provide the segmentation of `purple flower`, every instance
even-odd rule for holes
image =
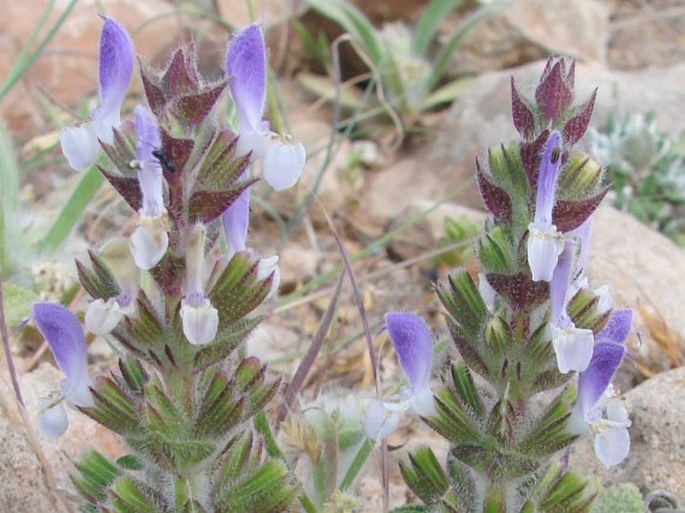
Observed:
[[[559,172],[561,164],[562,137],[558,131],[552,131],[544,147],[542,156],[536,196],[536,206],[533,222],[528,225],[529,232],[527,244],[527,253],[533,281],[550,281],[559,256],[564,246],[564,239],[563,235],[552,222],[552,216]]]
[[[246,243],[249,220],[250,188],[244,190],[234,203],[222,214],[222,220],[227,247],[227,256],[229,260],[237,252],[247,250]],[[240,179],[246,178],[248,171]]]
[[[432,392],[430,388],[430,379],[432,362],[433,340],[423,319],[413,314],[405,312],[387,313],[385,319],[390,338],[408,382],[408,386],[401,388],[399,395],[399,401],[389,402],[373,401],[367,411],[365,421],[365,429],[368,436],[373,439],[384,439],[397,427],[399,420],[399,412],[408,410],[416,415],[429,416],[434,413],[434,401]]]
[[[133,45],[125,29],[107,16],[101,33],[99,51],[99,89],[100,105],[92,112],[91,120],[78,126],[63,129],[60,135],[62,150],[71,167],[77,170],[83,170],[95,164],[99,151],[99,140],[111,144],[113,140],[113,129],[121,125],[120,112],[132,74],[133,66]]]
[[[606,325],[596,336],[597,342],[590,362],[586,370],[579,375],[577,402],[569,423],[569,428],[572,433],[582,435],[595,433],[594,446],[597,456],[607,468],[618,464],[627,456],[630,446],[630,441],[627,429],[631,424],[624,406],[614,393],[611,382],[625,354],[624,342],[630,330],[632,321],[632,311],[627,309],[614,311]]]
[[[205,345],[215,339],[218,328],[218,312],[205,295],[204,290],[205,230],[203,225],[199,224],[194,226],[190,235],[186,252],[186,287],[185,296],[182,301],[180,313],[184,334],[189,342],[194,345]]]
[[[239,155],[252,154],[252,160],[263,159],[263,177],[277,191],[292,187],[300,176],[305,160],[305,149],[301,143],[291,143],[287,137],[283,138],[270,131],[269,124],[263,118],[266,94],[266,51],[262,29],[254,23],[236,35],[229,46],[226,61],[226,68],[230,81],[229,85],[238,118],[239,137],[237,151]]]
[[[92,407],[94,403],[90,388],[92,383],[87,371],[87,353],[85,339],[83,331],[75,316],[66,308],[58,304],[43,302],[33,304],[32,318],[38,329],[45,338],[58,366],[65,376],[60,385],[61,391],[67,401],[70,405],[83,407]],[[66,422],[63,414],[58,411],[61,406],[53,406],[42,401],[39,406],[48,408],[40,414],[38,420],[39,427],[46,437],[53,438],[62,434],[66,429]]]
[[[91,302],[86,310],[84,322],[87,330],[97,335],[104,335],[111,332],[118,324],[123,317],[133,315],[135,311],[135,300],[139,291],[140,274],[139,270],[132,258],[129,249],[129,241],[122,237],[118,237],[108,241],[102,248],[100,252],[101,256],[110,267],[119,287],[119,291],[116,296],[105,299],[100,298]]]
[[[142,196],[142,206],[139,212],[138,226],[131,236],[130,241],[131,254],[138,267],[144,270],[148,270],[156,266],[165,255],[169,245],[168,232],[168,218],[163,196],[163,173],[158,158],[152,153],[161,146],[161,139],[155,118],[144,106],[138,105],[135,109],[136,137],[137,141],[136,152],[139,165],[138,177]]]
[[[558,263],[554,269],[552,279],[550,283],[550,295],[551,309],[550,326],[553,346],[556,355],[559,371],[564,374],[573,371],[579,372],[586,369],[592,356],[594,343],[594,337],[592,331],[588,329],[577,329],[566,311],[569,298],[569,289],[573,256],[573,244],[569,241],[565,245],[563,250],[558,258]]]

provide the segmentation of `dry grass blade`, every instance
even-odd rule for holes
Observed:
[[[332,222],[327,215],[327,220],[335,238],[337,246],[341,255],[344,267],[349,276],[350,283],[352,287],[355,299],[360,315],[369,352],[370,361],[373,371],[373,378],[377,394],[378,392],[377,367],[377,361],[370,329],[362,295],[352,268],[349,258],[339,235],[335,229]]]
[[[345,275],[344,269],[338,281],[328,306],[307,351],[299,365],[292,379],[285,392],[285,402],[279,413],[278,422],[283,421],[301,389],[310,370],[313,365],[315,360],[319,353],[330,327],[336,311]]]

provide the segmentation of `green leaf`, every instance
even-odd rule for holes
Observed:
[[[372,62],[380,69],[383,65],[384,59],[384,53],[382,44],[377,36],[374,28],[368,19],[356,8],[344,0],[307,0],[308,4],[318,12],[336,22],[347,32],[351,35],[367,54]]]
[[[117,465],[127,470],[143,470],[144,466],[142,462],[133,454],[127,454],[117,459]]]
[[[80,475],[72,475],[71,480],[80,494],[89,501],[93,503],[97,503],[105,498],[105,489],[111,485],[120,474],[119,470],[101,454],[96,451],[92,450],[87,452],[77,461],[75,465]]]
[[[279,513],[286,510],[297,498],[299,491],[290,483],[289,472],[284,463],[278,460],[270,460],[265,463],[255,472],[235,485],[222,490],[222,495],[218,501],[217,513],[244,513],[250,511],[265,513]]]
[[[88,170],[84,172],[79,182],[59,214],[57,218],[44,237],[38,244],[40,251],[46,253],[50,253],[56,250],[67,237],[82,217],[84,212],[99,190],[103,181],[103,177],[95,166],[91,166]]]
[[[17,229],[17,219],[19,203],[19,171],[12,142],[6,126],[2,118],[0,118],[0,252],[0,271],[4,277],[8,276],[21,257],[22,244]]]
[[[312,74],[306,72],[302,72],[297,74],[297,82],[307,91],[319,97],[328,101],[334,101],[336,94],[335,88],[330,78]],[[356,109],[364,99],[363,93],[359,90],[353,87],[347,87],[342,84],[340,88],[339,101],[341,106],[348,109]]]
[[[440,23],[444,20],[447,15],[461,3],[461,0],[432,0],[428,6],[424,9],[414,32],[415,35],[412,43],[414,54],[418,57],[423,57],[426,55]]]
[[[433,92],[426,97],[423,102],[423,109],[428,110],[438,107],[445,104],[450,104],[470,85],[473,79],[469,77],[467,78],[461,78],[451,81]]]
[[[469,369],[463,361],[452,365],[452,378],[456,392],[464,405],[480,419],[484,417],[485,411]]]
[[[433,451],[428,447],[421,447],[409,455],[410,461],[410,466],[400,463],[400,470],[403,478],[407,484],[418,497],[426,504],[436,504],[449,489],[449,483],[448,478],[439,463]]]
[[[430,91],[438,84],[451,57],[461,42],[464,37],[472,28],[508,3],[505,1],[499,1],[492,4],[482,7],[469,16],[452,34],[434,62],[429,76],[426,83],[426,90]]]
[[[592,507],[591,513],[644,513],[645,509],[645,503],[638,487],[631,483],[623,483],[615,485],[600,492]]]
[[[148,495],[152,495],[146,489],[145,485],[138,481],[131,478],[118,479],[113,489],[114,498],[111,500],[115,507],[115,511],[122,513],[163,513],[155,504],[155,501]]]
[[[12,327],[17,325],[30,316],[32,304],[39,300],[39,296],[32,291],[19,287],[8,282],[3,282],[3,297],[7,327]]]
[[[355,456],[353,460],[350,464],[339,486],[340,491],[345,491],[350,487],[361,470],[372,451],[373,447],[373,443],[370,439],[365,438]]]

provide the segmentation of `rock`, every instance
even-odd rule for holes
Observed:
[[[399,228],[413,219],[425,214],[428,210],[433,209],[425,218],[398,234],[388,245],[388,249],[392,256],[400,260],[406,260],[417,257],[428,252],[436,249],[440,240],[445,236],[445,219],[449,218],[458,222],[464,219],[468,224],[478,226],[476,233],[480,233],[486,214],[482,211],[451,203],[443,203],[436,207],[434,202],[423,200],[418,200],[413,202],[391,221],[388,227],[389,232]]]
[[[682,435],[682,427],[685,422],[685,396],[682,392],[685,388],[685,366],[657,375],[625,394],[626,404],[632,423],[630,430],[631,448],[629,455],[623,463],[607,471],[595,456],[593,449],[593,440],[589,438],[583,440],[574,446],[570,461],[572,469],[585,476],[598,477],[606,486],[626,482],[632,482],[645,492],[657,489],[665,489],[685,499],[685,439]]]
[[[292,331],[285,327],[278,325],[271,321],[265,321],[260,324],[250,336],[246,343],[247,353],[252,356],[256,356],[264,362],[268,362],[285,357],[294,355],[299,351],[304,350],[306,341],[301,344],[301,339],[296,332]],[[299,359],[295,359],[291,362],[299,362]]]
[[[611,67],[622,69],[634,69],[663,67],[685,62],[685,11],[681,0],[647,0],[639,3],[628,1],[616,2],[609,29],[608,60]]]
[[[435,133],[432,143],[409,160],[401,162],[378,174],[381,184],[369,183],[371,197],[367,201],[392,201],[388,208],[397,208],[398,203],[408,205],[408,198],[426,198],[439,199],[448,191],[474,178],[474,157],[484,154],[489,146],[519,137],[511,121],[510,79],[513,74],[520,92],[531,94],[545,64],[540,61],[516,69],[486,74],[475,79],[454,104]],[[591,66],[578,63],[576,69],[576,82],[577,100],[584,101],[595,87],[599,87],[592,126],[603,127],[612,112],[624,113],[655,112],[659,129],[676,138],[682,130],[681,119],[672,113],[685,110],[685,94],[681,86],[685,81],[685,63],[664,69],[638,72],[612,72],[597,66]],[[467,191],[457,199],[468,206],[478,207],[482,204],[475,185],[472,181]],[[383,190],[393,193],[383,199]]]
[[[0,475],[4,476],[0,484],[0,511],[7,513],[66,511],[45,482],[41,466],[30,443],[16,407],[9,377],[3,365],[0,382],[0,465]],[[45,440],[36,436],[55,475],[59,494],[75,494],[68,476],[75,470],[73,463],[85,449],[94,448],[111,458],[123,455],[123,446],[117,436],[85,416],[73,410],[68,410],[70,424],[67,432],[57,440]],[[38,397],[46,397],[50,391],[58,389],[63,376],[53,365],[45,363],[30,373],[20,376],[20,383],[25,403],[31,420],[35,421]]]
[[[474,27],[464,38],[451,60],[448,71],[450,75],[476,74],[520,65],[545,57],[550,53],[561,53],[574,57],[584,62],[605,62],[608,24],[607,4],[594,0],[582,0],[571,2],[563,0],[519,0],[508,4]],[[465,20],[465,13],[456,11],[443,23],[441,40],[446,41],[450,35]]]
[[[652,372],[659,372],[684,363],[681,353],[685,353],[685,319],[682,314],[682,306],[685,299],[685,251],[677,246],[669,239],[645,226],[630,215],[611,208],[600,208],[594,216],[588,273],[592,287],[608,284],[615,306],[634,308],[634,332],[628,339],[628,348],[637,359],[638,364]],[[663,320],[665,332],[672,332],[673,341],[664,340],[664,334],[655,330],[653,315]],[[635,378],[638,370],[627,361],[621,372],[630,372]],[[664,347],[668,342],[676,347]],[[631,384],[624,381],[623,386]],[[641,340],[636,336],[639,332]],[[670,348],[671,357],[667,352]]]
[[[319,261],[321,257],[316,251],[304,247],[295,242],[291,242],[281,250],[279,257],[279,262],[281,273],[281,287],[293,286],[299,283],[303,283],[316,276]]]
[[[480,206],[480,195],[475,187],[471,187],[468,181],[475,176],[475,150],[471,155],[471,161],[467,163],[465,158],[452,164],[442,162],[443,168],[436,168],[426,162],[428,151],[422,150],[418,155],[403,159],[385,168],[366,174],[364,186],[361,191],[360,212],[352,214],[364,216],[367,222],[383,226],[415,202],[457,201],[468,206]]]

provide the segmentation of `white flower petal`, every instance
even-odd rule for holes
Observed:
[[[96,137],[107,144],[112,144],[114,137],[113,128],[117,128],[121,125],[120,106],[119,107],[110,111],[102,111],[99,109],[93,112],[93,131]]]
[[[104,335],[109,333],[117,326],[124,314],[116,298],[109,298],[106,302],[102,299],[95,300],[90,303],[86,311],[84,322],[87,329],[92,333],[96,335]]]
[[[61,131],[59,136],[63,154],[72,168],[79,171],[84,170],[90,167],[96,162],[100,146],[91,121],[78,126],[65,128]]]
[[[38,400],[38,408],[41,410],[36,419],[37,423],[37,428],[40,435],[47,439],[56,439],[66,432],[68,425],[68,419],[62,401],[53,406],[49,407],[52,401],[48,399],[42,398]]]
[[[533,223],[529,223],[529,234],[527,244],[527,253],[533,281],[551,281],[559,256],[563,250],[564,246],[564,237],[553,224],[547,227],[538,227]]]
[[[602,315],[610,310],[613,306],[613,301],[607,285],[603,285],[593,291],[595,295],[597,295],[599,299],[595,308],[596,315]]]
[[[293,186],[298,180],[304,166],[306,155],[304,146],[300,143],[284,143],[280,141],[272,141],[267,147],[264,157],[263,164],[263,172],[264,178],[274,190],[279,191],[287,189]]]
[[[163,258],[168,248],[167,218],[165,213],[155,217],[140,216],[139,222],[138,226],[131,236],[129,241],[131,254],[137,266],[143,270],[148,270],[156,266]]]
[[[262,132],[253,130],[249,128],[240,130],[236,148],[236,156],[243,156],[251,152],[251,162],[263,157],[270,139],[270,135],[267,124],[267,129]]]
[[[592,357],[594,342],[594,337],[592,331],[587,329],[577,329],[571,324],[570,326],[563,328],[552,326],[552,340],[557,359],[559,371],[563,374],[573,371],[580,372],[584,371],[588,366]]]
[[[493,287],[489,283],[484,273],[479,273],[478,290],[489,312],[494,312],[495,301],[497,294]]]
[[[69,404],[73,406],[88,407],[94,407],[94,401],[90,388],[93,384],[85,368],[82,373],[62,381],[60,385],[61,390]]]
[[[417,416],[426,417],[434,415],[436,413],[434,397],[431,389],[427,387],[427,388],[415,391],[408,401],[409,403],[409,411]]]
[[[257,280],[264,280],[270,276],[273,272],[273,276],[270,290],[267,296],[267,300],[277,294],[281,278],[280,269],[278,265],[279,257],[277,256],[274,256],[260,259],[257,268]]]
[[[608,400],[606,407],[607,418],[610,422],[622,425],[622,426],[627,428],[631,425],[631,421],[629,419],[628,413],[622,400],[618,398],[613,397]]]
[[[602,430],[595,435],[594,446],[595,452],[600,461],[605,465],[607,469],[620,463],[627,457],[630,449],[630,438],[627,428],[607,428]]]
[[[399,417],[398,413],[389,411],[385,404],[378,400],[373,400],[367,409],[364,422],[364,428],[368,437],[374,440],[383,440],[395,430],[399,424]]]
[[[180,312],[184,334],[189,342],[194,345],[205,345],[215,339],[218,328],[218,313],[211,303],[206,297],[200,306],[196,307],[189,304],[183,298]]]

